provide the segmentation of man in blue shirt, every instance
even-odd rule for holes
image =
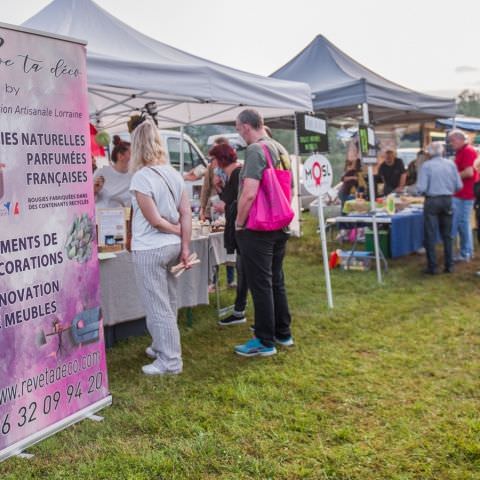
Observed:
[[[462,188],[463,184],[454,163],[442,157],[445,148],[441,142],[433,142],[426,148],[430,159],[424,163],[420,170],[417,183],[418,192],[425,195],[424,212],[424,242],[427,258],[427,268],[424,273],[435,274],[437,269],[435,247],[436,233],[438,224],[444,248],[444,273],[451,273],[453,269],[452,244],[451,230],[452,226],[452,195]]]

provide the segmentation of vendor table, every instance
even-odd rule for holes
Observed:
[[[223,264],[227,262],[227,254],[226,250],[224,246],[224,231],[221,232],[211,233],[208,238],[209,242],[209,268],[211,273],[216,266]]]
[[[384,224],[389,226],[390,230],[390,241],[391,257],[395,258],[413,253],[419,250],[423,245],[423,210],[419,209],[410,209],[391,215],[376,214],[376,223],[380,225]],[[373,223],[373,217],[369,214],[357,214],[353,215],[335,217],[335,223],[342,228],[362,227]]]

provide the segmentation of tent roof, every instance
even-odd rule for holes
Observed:
[[[469,117],[460,115],[455,117],[455,128],[468,131],[476,132],[480,132],[480,118],[476,117]],[[446,119],[440,119],[436,122],[438,126],[449,128],[454,128],[454,123],[453,118]]]
[[[452,116],[455,112],[455,100],[427,95],[406,88],[384,78],[360,64],[339,49],[323,36],[319,34],[307,47],[285,65],[271,75],[275,78],[307,82],[311,87],[314,94],[314,111],[323,111],[329,116],[361,116],[361,112],[358,108],[358,104],[368,103],[371,123],[399,123],[423,121]]]
[[[22,26],[87,40],[87,62],[90,109],[92,120],[101,120],[104,126],[125,128],[125,122],[132,113],[152,101],[157,102],[159,126],[164,127],[186,124],[217,123],[232,120],[240,110],[248,106],[258,108],[267,118],[312,109],[310,89],[307,84],[268,78],[232,69],[187,53],[150,38],[117,19],[91,0],[54,0],[26,22]]]

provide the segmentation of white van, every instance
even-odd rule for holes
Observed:
[[[183,134],[183,141],[184,163],[184,172],[188,172],[199,165],[202,165],[206,167],[208,162],[199,148],[190,136]],[[173,167],[180,171],[180,151],[181,135],[179,131],[164,130],[160,130],[160,134],[170,163]],[[195,197],[200,197],[201,188],[203,183],[203,178],[193,181],[185,181],[190,200]]]
[[[167,153],[168,158],[171,165],[178,170],[180,170],[180,151],[181,135],[179,131],[165,130],[160,130],[160,134]],[[208,162],[199,148],[190,136],[184,134],[183,148],[184,156],[184,172],[188,172],[200,164],[206,167]]]
[[[179,131],[169,130],[159,130],[168,160],[173,167],[180,171],[180,139],[181,135]],[[184,156],[184,172],[188,172],[200,164],[206,167],[208,163],[205,157],[199,148],[190,136],[184,134],[183,146]],[[196,193],[200,197],[200,192],[203,182],[203,178],[193,181],[186,181],[187,189],[189,193],[189,197],[193,198]],[[129,133],[118,134],[122,140],[130,142],[131,138]],[[98,167],[104,166],[99,162],[96,163]],[[104,165],[109,161],[105,158]],[[113,145],[109,146],[112,150]]]

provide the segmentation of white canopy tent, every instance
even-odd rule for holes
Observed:
[[[232,121],[241,110],[247,107],[257,108],[267,118],[289,115],[296,111],[312,111],[311,89],[307,84],[269,78],[240,71],[211,62],[166,45],[139,32],[116,18],[90,0],[54,0],[38,13],[24,23],[26,27],[87,40],[87,68],[91,122],[111,131],[125,131],[127,118],[150,102],[155,102],[159,127],[166,128],[175,126],[219,123]]]

